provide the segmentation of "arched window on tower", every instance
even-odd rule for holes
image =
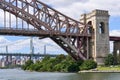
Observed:
[[[104,34],[105,32],[105,26],[104,22],[100,22],[99,25],[99,32],[100,34]]]
[[[92,21],[89,21],[88,24],[88,34],[94,33],[93,32]]]

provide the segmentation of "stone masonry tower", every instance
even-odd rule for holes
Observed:
[[[104,63],[104,59],[109,52],[109,16],[108,11],[102,10],[94,10],[90,13],[86,14],[82,14],[81,17],[80,21],[86,24],[91,25],[93,26],[88,26],[88,34],[92,34],[92,36],[89,42],[90,42],[89,47],[89,58],[94,59],[94,61],[96,61],[99,65]]]

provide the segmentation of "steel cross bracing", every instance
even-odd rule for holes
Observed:
[[[3,11],[4,9],[4,28],[0,29],[0,34],[16,35],[20,35],[35,36],[49,37],[53,40],[65,50],[76,60],[82,59],[85,60],[87,59],[88,51],[88,43],[89,39],[88,30],[87,26],[86,26],[82,23],[80,23],[80,22],[68,17],[52,8],[45,4],[37,0],[0,0],[0,7]],[[16,18],[16,27],[13,28],[11,25],[11,15],[9,15],[9,27],[6,28],[6,17],[5,12],[7,12],[15,16]],[[22,28],[19,28],[18,22],[17,18],[19,18],[23,20],[34,27],[34,29],[29,29],[31,28],[24,29],[23,26],[23,21],[21,22],[22,24]]]

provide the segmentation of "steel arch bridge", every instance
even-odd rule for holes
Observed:
[[[89,38],[92,35],[88,34],[88,27],[84,24],[69,17],[52,8],[45,4],[37,0],[0,0],[0,9],[2,10],[3,16],[2,27],[0,27],[0,34],[9,35],[13,35],[32,36],[36,36],[42,38],[49,37],[54,41],[60,46],[70,55],[76,60],[80,60],[80,59],[84,60],[88,59]]]

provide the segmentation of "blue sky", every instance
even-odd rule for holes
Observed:
[[[109,1],[105,0],[98,0],[100,1],[96,0],[39,0],[45,3],[66,15],[79,21],[80,17],[81,14],[90,12],[95,9],[97,9],[108,10],[110,15],[110,21],[109,25],[110,35],[120,36],[120,4],[119,6],[120,0],[114,0],[116,1],[112,0]],[[9,44],[13,42],[13,43],[17,41],[21,41],[21,45],[20,43],[16,46],[12,45],[14,46],[10,47],[10,52],[29,52],[29,41],[30,37],[25,37],[21,36],[23,37],[15,36],[7,36],[1,35],[0,38],[0,46],[4,44]],[[35,48],[39,50],[36,50],[36,52],[44,53],[43,49],[44,51],[44,45],[47,45],[47,51],[51,53],[67,53],[65,52],[64,51],[49,39],[45,39],[40,42],[39,41],[38,38],[35,37],[34,39],[36,39],[39,43],[39,46]],[[6,48],[1,49],[0,47],[0,51],[3,51],[4,53],[5,49]],[[3,17],[4,16],[0,16],[1,20]],[[16,50],[13,48],[17,48]],[[56,48],[55,48],[56,46],[58,47]],[[54,51],[51,51],[52,50]]]
[[[120,16],[115,16],[117,17],[111,16],[110,17],[109,29],[110,31],[115,30],[120,30]]]

